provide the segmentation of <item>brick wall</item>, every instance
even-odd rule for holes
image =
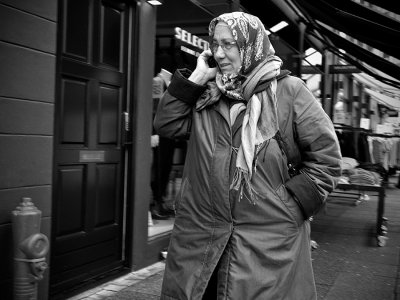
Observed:
[[[31,197],[34,203],[42,212],[42,232],[50,238],[51,212],[51,197],[54,121],[57,18],[57,0],[0,0],[0,246],[0,290],[4,299],[11,299],[12,289],[12,237],[10,212],[16,208],[22,197]],[[48,291],[48,270],[44,279],[39,283],[39,299],[47,299]]]

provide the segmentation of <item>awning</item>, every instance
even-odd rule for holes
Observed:
[[[352,1],[346,0],[336,0],[332,3],[322,0],[308,1],[310,0],[296,0],[300,8],[304,11],[306,15],[311,16],[312,18],[349,35],[354,38],[370,46],[380,50],[387,54],[400,59],[400,43],[394,42],[400,40],[400,22],[392,19]]]
[[[372,90],[368,88],[365,88],[365,90],[373,99],[382,104],[392,109],[394,109],[400,111],[400,99],[396,99],[392,97],[387,96],[378,92]]]
[[[375,90],[379,90],[389,96],[400,96],[400,89],[397,89],[378,80],[364,73],[360,73],[358,74],[354,73],[352,75],[356,81],[363,84],[367,88],[371,88]]]
[[[368,0],[368,2],[375,5],[398,14],[400,14],[400,8],[397,2],[396,1],[392,1],[372,0]]]
[[[351,62],[361,69],[365,72],[372,76],[377,77],[377,74],[371,74],[371,70],[366,68],[362,64],[358,63],[356,59],[360,60],[366,63],[374,68],[379,69],[388,75],[400,81],[400,67],[383,58],[378,56],[367,50],[353,43],[329,30],[323,26],[320,26],[319,31],[329,38],[335,46],[333,49],[328,43],[328,47],[338,55],[343,55],[337,51],[337,47],[343,49],[355,58],[348,57],[350,56],[345,57],[346,61],[352,60]],[[391,80],[383,78],[382,76],[379,76],[381,81],[387,81],[387,83],[396,85],[396,83],[391,82]]]
[[[337,0],[333,1],[323,0],[280,0],[258,1],[247,0],[241,2],[241,6],[251,13],[259,16],[268,28],[277,23],[276,16],[289,22],[289,26],[278,32],[279,37],[289,42],[298,51],[302,51],[307,48],[306,42],[322,53],[324,50],[328,50],[376,79],[400,89],[400,67],[393,58],[400,59],[400,33],[400,21],[372,7],[367,7],[371,2],[384,9],[395,12],[398,10],[396,1],[369,0],[360,2],[352,0]],[[304,40],[300,40],[300,24],[306,25]],[[381,74],[373,71],[380,70]],[[374,50],[381,50],[383,54]],[[264,14],[261,12],[269,12]]]

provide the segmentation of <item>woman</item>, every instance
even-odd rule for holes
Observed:
[[[297,299],[317,299],[310,254],[310,227],[308,218],[318,210],[334,187],[340,174],[340,153],[339,146],[331,121],[301,80],[280,71],[281,60],[275,55],[263,25],[257,17],[240,12],[222,15],[212,20],[209,27],[210,49],[199,56],[196,68],[192,73],[186,70],[177,70],[159,105],[154,125],[160,135],[173,138],[190,137],[181,190],[176,202],[176,219],[170,242],[163,282],[161,299]],[[299,171],[292,175],[288,166],[289,162],[299,164]],[[209,69],[208,59],[213,55],[218,67]]]

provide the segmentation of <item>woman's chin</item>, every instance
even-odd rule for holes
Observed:
[[[234,70],[230,67],[222,67],[224,68],[220,68],[221,72],[224,74],[230,74],[234,72]]]

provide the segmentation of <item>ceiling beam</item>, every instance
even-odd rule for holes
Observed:
[[[300,23],[304,23],[305,19],[307,18],[303,15],[302,15],[300,11],[294,11],[294,7],[296,6],[289,1],[292,5],[290,6],[285,2],[287,1],[277,0],[271,0],[271,2],[273,2],[275,6],[279,8],[290,21],[290,22],[296,26],[300,27]],[[322,42],[318,40],[314,37],[306,33],[305,36],[309,43],[316,49],[320,52],[323,52],[326,47],[325,46]]]

